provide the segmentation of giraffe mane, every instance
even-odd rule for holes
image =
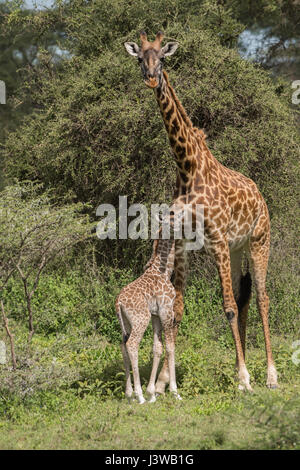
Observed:
[[[205,141],[207,137],[207,136],[203,130],[204,129],[199,129],[195,127],[194,130],[196,131],[197,135],[200,140],[201,141]]]
[[[157,254],[158,245],[159,239],[155,239],[153,243],[152,253],[151,257],[144,267],[144,271],[145,271],[152,265]]]

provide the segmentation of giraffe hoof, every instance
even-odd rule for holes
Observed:
[[[150,403],[152,403],[156,402],[156,395],[154,395],[156,394],[152,395],[148,401]]]
[[[278,388],[278,384],[267,384],[267,387],[270,389],[274,390]]]
[[[146,401],[144,397],[143,396],[139,396],[138,395],[137,400],[139,404],[144,404]]]
[[[180,401],[181,399],[182,401],[182,398],[179,394],[178,392],[172,392],[173,395],[175,399]]]

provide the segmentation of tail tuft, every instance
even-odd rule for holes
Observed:
[[[239,296],[237,302],[238,310],[239,314],[243,309],[247,303],[249,303],[251,295],[252,282],[250,273],[248,270],[247,273],[241,277],[240,286],[240,291]]]
[[[127,344],[126,343],[128,340],[130,335],[128,334],[123,334],[122,341],[123,339],[123,344]]]
[[[122,333],[122,341],[125,345],[128,340],[130,335],[130,334],[127,333],[124,323],[122,313],[122,307],[121,305],[117,300],[116,305],[116,314],[120,324]]]

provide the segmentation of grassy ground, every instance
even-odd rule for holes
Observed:
[[[49,340],[38,336],[34,338],[34,352],[23,366],[14,373],[6,368],[2,372],[2,384],[0,396],[0,449],[7,449],[300,449],[300,384],[299,369],[291,360],[292,351],[289,341],[278,337],[273,339],[275,355],[280,375],[280,389],[271,392],[264,387],[265,375],[264,352],[262,348],[250,348],[248,362],[255,391],[251,394],[238,391],[235,380],[233,351],[224,342],[214,341],[209,342],[200,335],[193,338],[179,337],[177,351],[177,372],[179,387],[184,401],[176,401],[167,393],[154,404],[128,404],[124,398],[121,357],[117,346],[102,342],[94,334],[85,341],[69,335]],[[151,341],[146,339],[142,345],[140,357],[142,378],[145,387],[150,370]]]
[[[29,347],[26,314],[22,300],[22,286],[13,280],[5,294],[5,303],[9,316],[9,326],[15,337],[17,369],[12,371],[8,340],[4,331],[0,332],[0,340],[4,340],[8,351],[6,364],[0,366],[0,449],[291,449],[300,448],[300,367],[291,358],[300,359],[295,341],[300,339],[299,318],[296,299],[292,296],[280,296],[279,290],[271,303],[270,320],[273,352],[279,378],[280,389],[270,391],[266,389],[266,363],[262,328],[254,298],[249,312],[246,361],[255,393],[249,394],[238,391],[236,379],[234,345],[228,324],[223,313],[219,286],[205,281],[190,282],[185,297],[185,313],[180,327],[176,348],[176,364],[177,382],[182,401],[176,401],[167,393],[152,404],[128,404],[124,397],[124,375],[120,344],[120,330],[114,311],[114,300],[119,289],[130,280],[132,274],[123,271],[107,273],[108,279],[85,276],[74,270],[64,276],[52,273],[44,277],[34,301],[34,318],[36,332]],[[152,348],[152,334],[149,328],[140,346],[139,360],[142,383],[145,389],[150,376]]]
[[[104,402],[94,397],[86,397],[81,401],[70,402],[70,397],[61,395],[57,401],[57,410],[35,409],[22,416],[22,424],[1,421],[0,449],[156,449],[287,449],[299,448],[299,401],[291,391],[290,396],[283,399],[282,392],[268,393],[259,389],[252,397],[235,397],[226,411],[207,412],[206,399],[213,401],[211,397],[201,397],[176,403],[168,396],[162,397],[155,405],[149,404],[142,406],[132,405],[116,400],[108,400]],[[290,420],[293,420],[292,430],[290,426]],[[293,407],[298,404],[298,411]],[[214,398],[222,400],[222,396]]]

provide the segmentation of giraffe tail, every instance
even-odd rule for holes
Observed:
[[[122,333],[122,341],[125,345],[128,340],[130,335],[127,333],[125,327],[123,319],[122,311],[122,307],[120,303],[118,301],[116,304],[116,314],[120,324]]]
[[[251,275],[249,270],[249,266],[247,263],[247,270],[246,274],[241,276],[240,285],[240,289],[239,296],[237,302],[238,311],[240,314],[244,308],[250,302],[252,283]]]

